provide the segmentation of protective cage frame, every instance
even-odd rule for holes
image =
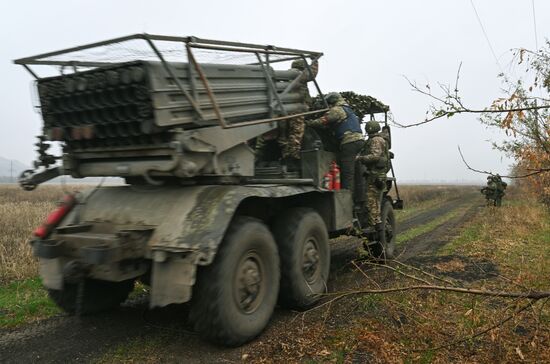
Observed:
[[[72,68],[73,72],[78,72],[78,67],[99,68],[121,64],[126,62],[103,62],[75,60],[53,60],[49,58],[134,40],[144,40],[161,63],[166,71],[174,80],[178,89],[190,103],[200,121],[204,119],[200,103],[197,96],[196,82],[190,82],[190,90],[186,89],[176,75],[173,65],[167,61],[165,56],[154,42],[167,42],[180,43],[184,45],[188,59],[188,68],[198,74],[199,78],[205,89],[212,105],[220,126],[225,129],[287,120],[299,116],[304,116],[326,111],[328,107],[323,94],[315,78],[312,79],[318,93],[324,102],[325,109],[289,114],[280,98],[295,88],[304,72],[313,72],[307,61],[307,57],[316,62],[324,53],[319,52],[257,44],[204,39],[192,36],[185,37],[158,35],[143,33],[115,38],[14,60],[15,64],[22,65],[37,81],[43,79],[30,67],[39,65],[52,66],[59,66],[61,75],[66,67]],[[268,86],[268,95],[270,114],[269,118],[232,123],[227,122],[220,108],[207,78],[194,54],[193,49],[252,54],[258,61],[249,65],[260,65]],[[282,92],[278,93],[269,70],[270,64],[302,59],[306,66],[305,70],[299,73]],[[270,59],[270,55],[281,57],[276,59]]]

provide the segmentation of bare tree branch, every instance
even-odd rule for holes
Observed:
[[[524,178],[535,175],[543,173],[550,172],[550,168],[541,168],[527,174],[517,176],[501,175],[501,177],[513,179],[517,179]],[[482,174],[493,175],[493,173],[491,172],[475,169],[470,166],[465,159],[462,153],[460,146],[458,146],[458,150],[460,155],[463,162],[469,170]]]
[[[429,285],[431,285],[431,283],[421,278],[411,275],[408,274],[386,264],[382,264],[371,262],[364,262],[364,264],[366,264],[391,270],[399,274],[416,281]]]

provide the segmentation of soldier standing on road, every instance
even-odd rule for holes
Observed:
[[[363,147],[364,141],[359,119],[357,116],[339,93],[334,92],[327,95],[326,100],[330,108],[322,117],[311,121],[307,121],[307,126],[318,127],[329,127],[333,132],[340,145],[340,151],[339,156],[341,171],[341,178],[342,188],[354,191],[354,181],[356,157]]]
[[[501,176],[498,174],[494,176],[487,176],[487,186],[481,189],[481,193],[484,194],[487,201],[488,206],[492,205],[495,206],[500,207],[502,203],[502,198],[505,194],[505,190],[508,184],[502,180]]]
[[[362,154],[356,157],[357,160],[365,165],[366,169],[366,180],[367,186],[366,191],[366,195],[368,214],[368,220],[369,230],[374,231],[376,235],[374,240],[380,240],[380,233],[383,229],[383,223],[381,219],[381,204],[383,193],[386,187],[386,175],[389,169],[389,147],[387,142],[379,133],[381,129],[379,123],[375,121],[370,121],[365,124],[365,129],[369,137],[365,144]]]
[[[502,206],[502,199],[505,194],[505,190],[507,186],[507,182],[502,181],[501,175],[497,174],[493,177],[494,185],[495,183],[494,201],[495,201],[494,205],[498,207]]]
[[[300,155],[301,145],[304,133],[305,125],[305,121],[304,116],[298,116],[291,119],[279,122],[279,133],[278,142],[280,146],[283,163],[288,167],[297,168],[298,161],[300,160]],[[312,101],[308,88],[307,83],[315,79],[318,72],[318,61],[313,61],[310,67],[311,73],[303,59],[292,61],[291,69],[303,72],[297,86],[295,88],[298,92],[304,101],[303,113],[309,111]]]

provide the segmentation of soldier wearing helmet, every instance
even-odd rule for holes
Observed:
[[[381,206],[382,198],[386,185],[386,175],[390,168],[389,144],[380,133],[381,128],[378,122],[371,120],[365,124],[365,130],[368,135],[368,139],[366,142],[362,152],[356,159],[365,166],[366,172],[366,201],[368,213],[368,223],[370,230],[375,232],[375,240],[380,240],[380,234],[383,229],[383,224],[381,220]]]
[[[354,192],[355,160],[357,155],[363,147],[364,141],[359,119],[349,105],[348,106],[342,96],[338,93],[333,92],[326,95],[325,99],[330,108],[322,117],[307,122],[307,126],[330,128],[339,142],[340,146],[339,160],[340,160],[342,188],[348,189]]]
[[[295,166],[300,158],[301,145],[304,133],[305,125],[305,121],[304,116],[298,116],[294,118],[279,122],[279,135],[277,140],[281,150],[281,154],[284,164],[291,168]],[[300,71],[301,75],[299,81],[295,87],[295,89],[301,96],[304,104],[301,112],[305,112],[309,110],[311,106],[312,100],[308,90],[307,83],[313,80],[316,76],[318,72],[318,62],[314,60],[308,69],[304,60],[300,59],[292,62],[291,67],[294,70]]]
[[[488,206],[495,206],[500,207],[502,202],[502,198],[505,194],[505,190],[507,187],[507,183],[502,180],[501,175],[497,174],[495,175],[491,175],[487,177],[487,186],[481,189],[481,193],[485,195],[486,201]]]

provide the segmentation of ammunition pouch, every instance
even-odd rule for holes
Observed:
[[[371,184],[373,185],[378,189],[384,189],[386,185],[386,181],[385,177],[381,177],[378,171],[370,170],[366,169],[368,170],[365,170],[364,175],[366,179],[367,184]]]

